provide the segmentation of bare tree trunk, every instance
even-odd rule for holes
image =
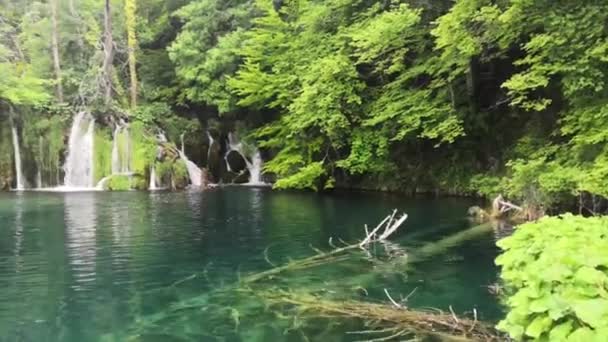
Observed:
[[[112,75],[113,51],[112,24],[111,9],[110,0],[105,0],[104,19],[104,39],[103,46],[104,58],[102,68],[102,80],[104,91],[105,106],[109,106],[112,98]]]
[[[58,20],[58,0],[50,0],[51,9],[52,31],[52,47],[53,63],[55,76],[56,86],[55,84],[56,96],[57,102],[62,103],[64,100],[62,83],[61,68],[59,50],[59,43]]]
[[[137,105],[137,93],[138,85],[136,65],[136,50],[137,46],[136,29],[136,4],[137,0],[125,0],[125,11],[127,34],[128,58],[130,77],[130,98],[131,108],[135,109]]]

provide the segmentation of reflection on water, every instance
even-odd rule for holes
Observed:
[[[14,246],[15,266],[15,270],[18,274],[23,268],[22,248],[23,238],[23,192],[17,192],[15,202],[15,215],[14,224],[15,230],[14,237],[15,241]]]
[[[373,225],[394,208],[407,212],[410,216],[394,247],[395,253],[422,245],[467,228],[466,209],[472,204],[457,200],[413,200],[379,194],[344,194],[322,195],[305,193],[271,192],[265,189],[234,187],[203,192],[47,193],[0,194],[0,299],[0,341],[123,341],[142,332],[136,329],[161,316],[167,309],[192,298],[200,298],[219,286],[237,281],[239,275],[268,268],[265,252],[269,260],[279,263],[314,253],[311,248],[328,248],[329,237],[351,241],[362,237],[364,222]],[[321,285],[351,282],[366,286],[371,295],[385,300],[382,287],[389,287],[392,295],[406,295],[414,288],[419,288],[409,304],[417,306],[445,308],[451,304],[458,313],[476,308],[482,317],[494,318],[499,312],[496,302],[482,286],[496,282],[496,270],[492,262],[496,252],[490,232],[487,237],[470,242],[407,270],[407,276],[390,276],[388,271],[365,275],[365,269],[347,269],[328,268],[293,280],[293,284],[322,280]],[[264,307],[252,299],[229,296],[220,300],[207,298],[202,300],[196,314],[185,313],[163,318],[163,326],[146,328],[139,341],[169,341],[168,330],[179,335],[179,341],[286,341],[294,335],[283,335],[285,325],[267,316]],[[239,328],[235,331],[235,316],[240,320]]]
[[[95,281],[96,271],[96,239],[97,219],[96,196],[92,193],[79,193],[64,197],[65,222],[66,236],[66,248],[69,260],[75,279],[75,284],[71,287],[77,291],[82,289],[82,284]]]

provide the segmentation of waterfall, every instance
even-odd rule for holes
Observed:
[[[37,169],[36,180],[36,187],[37,189],[41,189],[42,187],[42,176],[40,168]]]
[[[121,127],[117,126],[113,134],[113,139],[112,152],[111,156],[112,160],[111,166],[112,170],[112,174],[118,174],[120,171],[120,159],[118,143],[118,136],[120,132]]]
[[[153,191],[154,190],[158,190],[156,175],[155,167],[153,166],[152,165],[150,172],[150,177],[149,190]]]
[[[21,155],[19,142],[19,138],[16,126],[14,124],[11,119],[12,133],[12,140],[14,152],[14,158],[16,173],[16,190],[24,190],[23,176],[22,171]]]
[[[257,148],[252,158],[252,163],[247,162],[247,166],[249,170],[250,174],[249,184],[255,185],[258,184],[265,184],[261,179],[261,174],[263,163],[261,156],[261,154]]]
[[[42,173],[44,161],[44,150],[43,146],[44,144],[44,140],[42,136],[39,136],[39,144],[38,149],[39,155],[36,167],[37,168],[36,181],[36,188],[40,190],[43,186],[42,177]]]
[[[184,154],[185,154],[185,150],[184,139],[185,133],[183,133],[180,135],[181,145],[181,153]]]
[[[189,175],[191,185],[192,185],[196,187],[201,187],[202,185],[202,172],[201,170],[195,163],[188,159],[186,155],[180,151],[179,155],[182,160],[185,164]]]
[[[68,147],[68,153],[64,167],[65,175],[64,182],[66,188],[94,188],[94,176],[93,172],[94,166],[94,128],[95,122],[91,115],[86,112],[82,111],[75,116],[70,133]]]
[[[130,132],[128,126],[126,126],[124,131],[125,139],[125,143],[126,145],[123,152],[123,156],[121,168],[122,169],[122,173],[126,174],[130,174],[132,173],[131,168],[131,143]]]
[[[234,151],[240,154],[244,160],[250,175],[248,185],[266,185],[261,179],[261,173],[263,165],[263,161],[260,153],[258,149],[254,148],[253,154],[250,159],[246,154],[242,144],[235,135],[231,131],[228,135],[228,149],[224,158],[227,165],[228,171],[232,171],[227,158],[229,152]]]
[[[114,131],[113,135],[112,158],[112,175],[122,174],[127,175],[131,174],[131,141],[128,127],[124,123],[121,125],[117,125]],[[124,144],[121,145],[121,136],[125,138],[123,140]]]
[[[210,167],[210,163],[212,152],[212,148],[214,141],[213,137],[212,136],[209,131],[207,131],[207,135],[209,142],[208,152],[207,157],[207,165],[208,169]]]

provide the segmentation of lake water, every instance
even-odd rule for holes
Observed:
[[[328,250],[329,238],[351,242],[363,238],[363,223],[373,226],[395,208],[408,213],[409,218],[394,239],[397,249],[413,250],[471,227],[466,218],[466,210],[473,202],[463,199],[410,199],[393,195],[370,193],[344,193],[324,194],[277,192],[257,188],[228,187],[205,192],[179,192],[3,193],[0,197],[0,341],[348,341],[362,338],[344,333],[353,326],[321,319],[298,321],[287,312],[275,313],[258,299],[246,294],[217,290],[228,287],[244,275],[271,268],[268,261],[277,264],[314,254],[313,247]],[[350,262],[285,274],[281,282],[272,279],[266,286],[283,286],[291,291],[312,288],[347,296],[351,293],[370,301],[387,302],[384,288],[395,298],[404,297],[414,291],[407,302],[408,307],[452,309],[460,314],[476,310],[480,319],[496,321],[502,313],[496,298],[485,287],[496,282],[498,270],[492,263],[497,254],[494,234],[490,231],[412,264],[386,262],[379,266]]]

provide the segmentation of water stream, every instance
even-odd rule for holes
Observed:
[[[151,191],[158,190],[156,171],[154,166],[151,166],[150,173],[149,190]]]
[[[202,187],[202,172],[200,168],[193,162],[181,151],[179,151],[179,155],[182,161],[185,163],[189,177],[191,185],[195,187]]]
[[[94,131],[95,123],[94,119],[89,113],[82,111],[75,116],[70,132],[68,147],[68,153],[64,167],[65,174],[64,183],[65,188],[70,189],[90,189],[94,188]]]
[[[12,141],[14,153],[14,159],[16,175],[16,185],[15,190],[24,190],[25,188],[24,183],[24,179],[22,170],[21,152],[18,131],[12,119],[11,121],[12,137]]]
[[[249,173],[249,181],[246,185],[266,185],[261,178],[263,163],[260,151],[254,147],[250,148],[253,152],[249,157],[245,148],[234,133],[230,132],[228,136],[227,146],[228,148],[224,158],[227,166],[228,171],[234,172],[233,171],[228,161],[228,154],[232,151],[237,152],[243,159],[245,161],[246,167]]]

